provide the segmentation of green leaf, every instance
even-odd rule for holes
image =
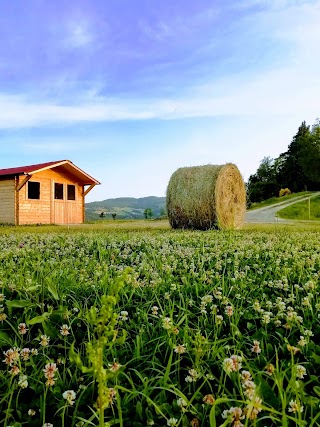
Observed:
[[[310,396],[308,396],[303,399],[303,402],[309,406],[314,407],[312,408],[318,409],[319,407],[320,399],[316,398],[318,397]],[[319,392],[318,390],[317,395]]]
[[[51,294],[55,300],[59,300],[59,297],[56,286],[55,286],[52,282],[48,284],[47,288],[48,290]]]
[[[11,343],[9,335],[4,332],[0,331],[0,345],[8,344],[12,344]]]
[[[29,301],[25,300],[10,300],[6,301],[6,304],[9,309],[16,308],[23,308],[30,307],[34,304]]]
[[[313,389],[316,394],[320,397],[320,386],[314,386]]]
[[[313,352],[311,356],[317,364],[320,364],[320,356],[314,353]]]
[[[187,416],[185,415],[183,415],[182,420],[182,427],[189,427],[190,425],[190,423]]]
[[[9,300],[5,302],[8,308],[9,314],[11,317],[12,313],[12,309],[15,308],[29,308],[35,305],[29,301],[25,300]]]
[[[39,316],[37,316],[27,321],[28,326],[29,325],[33,325],[38,323],[42,323],[46,321],[48,318],[50,314],[51,313],[46,312]]]
[[[35,285],[27,287],[27,292],[30,292],[38,290],[41,286],[39,285]]]
[[[259,383],[262,396],[264,402],[272,407],[277,408],[281,407],[280,406],[280,401],[271,387],[266,380],[262,379],[260,379]]]
[[[143,410],[142,405],[140,401],[138,401],[136,405],[136,412],[140,419],[143,420]]]
[[[74,342],[73,342],[70,348],[69,353],[69,358],[70,362],[76,364],[77,367],[83,370],[84,366],[79,353],[75,351],[74,344]]]
[[[164,404],[160,405],[161,411],[165,414],[171,417],[172,416],[174,415],[172,409],[171,405],[167,403],[162,403]]]

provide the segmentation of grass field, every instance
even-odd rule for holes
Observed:
[[[320,426],[320,318],[319,269],[320,265],[319,228],[273,227],[255,228],[234,232],[193,232],[169,230],[166,222],[141,221],[140,229],[128,222],[110,226],[0,228],[0,344],[2,357],[0,367],[0,426],[136,426],[211,426],[287,426]]]
[[[286,208],[278,212],[278,216],[282,218],[298,220],[320,220],[320,196],[310,198],[310,218],[309,215],[309,201],[307,200],[297,203]]]
[[[285,196],[279,197],[273,197],[264,201],[257,203],[252,203],[251,208],[250,206],[249,210],[252,210],[264,207],[271,206],[278,203],[291,200],[297,197],[306,196],[310,194],[312,194],[312,192],[305,191],[303,192],[293,193]]]

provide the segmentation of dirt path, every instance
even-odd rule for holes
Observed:
[[[295,220],[289,220],[276,217],[276,213],[282,209],[290,205],[306,200],[311,197],[314,197],[320,195],[320,191],[311,195],[312,196],[301,196],[296,198],[292,200],[282,202],[266,207],[259,208],[246,213],[245,220],[246,223],[291,223]]]

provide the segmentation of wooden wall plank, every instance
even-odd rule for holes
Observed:
[[[15,185],[14,178],[9,179],[1,179],[0,182],[0,223],[4,223],[13,224],[15,223]]]
[[[27,196],[28,183],[22,188],[18,194],[19,208],[19,224],[30,224],[39,223],[43,224],[58,223],[62,223],[66,224],[71,223],[78,224],[83,222],[84,211],[83,196],[83,186],[75,181],[71,174],[60,172],[53,170],[46,170],[33,175],[31,181],[36,181],[40,182],[40,200],[30,200]],[[64,206],[64,214],[59,216],[58,221],[56,221],[55,208],[61,201],[55,202],[54,197],[54,182],[60,183],[64,184],[64,191],[65,195]],[[67,184],[76,185],[76,201],[71,201],[66,200],[67,196]],[[19,177],[19,180],[23,181],[23,177]]]

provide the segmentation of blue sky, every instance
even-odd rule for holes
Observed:
[[[181,166],[235,162],[246,179],[255,172],[261,159],[268,155],[275,157],[285,151],[302,120],[312,125],[320,114],[320,58],[318,54],[320,41],[320,0],[242,0],[235,1],[151,0],[58,0],[51,2],[45,0],[12,1],[0,3],[0,139],[1,145],[0,168],[11,167],[67,158],[103,183],[89,194],[87,201],[126,196],[140,197],[151,195],[163,196],[172,173]]]

